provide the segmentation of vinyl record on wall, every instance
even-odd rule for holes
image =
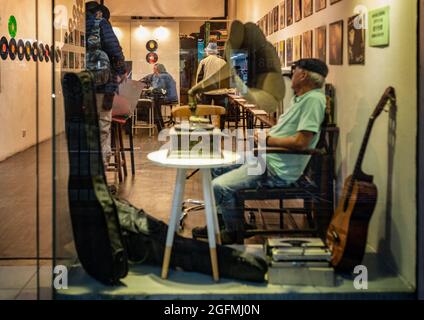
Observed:
[[[156,54],[157,53],[152,52],[148,53],[146,57],[146,61],[150,64],[155,64],[158,60],[158,55]]]
[[[25,44],[25,57],[27,61],[30,61],[32,53],[32,47],[30,42],[28,41],[26,41]]]
[[[18,57],[21,62],[24,59],[25,55],[25,45],[22,39],[21,38],[18,42]]]
[[[44,58],[46,62],[49,62],[50,60],[50,47],[46,44],[44,47]]]
[[[13,38],[11,38],[9,42],[9,56],[11,60],[15,60],[16,59],[17,51],[17,44],[15,39]]]
[[[54,60],[54,56],[55,52],[53,46],[47,46],[49,49],[48,55],[50,59],[50,60],[53,64]]]
[[[39,61],[42,62],[44,61],[45,51],[44,45],[41,43],[39,44],[38,57]]]
[[[9,46],[8,48],[8,43],[7,39],[3,36],[0,40],[0,55],[3,60],[6,60],[8,56],[8,52]]]
[[[152,52],[156,51],[158,48],[158,43],[154,40],[150,40],[146,43],[146,47],[147,51]]]
[[[36,62],[38,61],[39,51],[38,43],[36,42],[35,41],[32,45],[32,48],[31,53],[33,61]]]
[[[57,47],[55,51],[55,57],[56,63],[59,63],[61,59],[62,53],[61,55],[61,50]]]

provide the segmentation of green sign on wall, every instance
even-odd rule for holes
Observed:
[[[371,47],[375,47],[388,46],[390,42],[390,7],[388,6],[383,8],[377,9],[369,12],[369,42]]]

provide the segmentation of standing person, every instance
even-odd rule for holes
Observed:
[[[199,64],[197,71],[196,78],[196,84],[202,81],[207,79],[213,75],[221,69],[226,63],[226,61],[218,56],[217,44],[213,42],[210,42],[205,50],[207,57],[202,60]],[[211,104],[213,97],[209,95],[208,97],[207,92],[202,95],[202,104]],[[225,101],[215,101],[215,104],[225,106]],[[217,83],[217,90],[219,86]],[[217,100],[222,100],[221,98]]]
[[[100,139],[104,165],[106,170],[112,153],[111,146],[111,133],[112,111],[114,96],[118,92],[119,84],[127,79],[127,73],[125,67],[125,59],[122,49],[109,21],[110,13],[107,7],[99,4],[95,1],[90,1],[86,3],[86,46],[87,50],[86,59],[86,65],[87,69],[93,72],[96,86],[96,100],[99,117]]]

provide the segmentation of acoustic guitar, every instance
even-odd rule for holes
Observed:
[[[384,93],[370,118],[353,174],[346,179],[342,195],[337,208],[333,215],[331,222],[327,231],[326,242],[332,253],[331,263],[336,270],[351,272],[356,266],[361,264],[365,251],[368,232],[368,225],[376,205],[377,197],[377,189],[373,181],[373,177],[364,173],[361,168],[374,123],[385,107],[388,102],[394,103],[396,99],[394,88],[388,87]]]

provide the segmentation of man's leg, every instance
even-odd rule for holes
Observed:
[[[109,163],[110,158],[112,154],[111,145],[111,130],[112,114],[112,110],[104,110],[103,106],[104,96],[103,94],[96,94],[96,98],[98,114],[99,121],[100,137],[101,150],[104,164],[104,169],[106,170]]]
[[[229,233],[236,234],[239,238],[243,236],[245,226],[244,213],[239,206],[237,198],[237,191],[243,189],[252,188],[256,188],[264,179],[262,175],[249,175],[248,171],[249,167],[249,164],[245,164],[236,169],[226,173],[214,179],[212,183],[217,206],[217,211],[222,214],[225,226],[225,230]]]

